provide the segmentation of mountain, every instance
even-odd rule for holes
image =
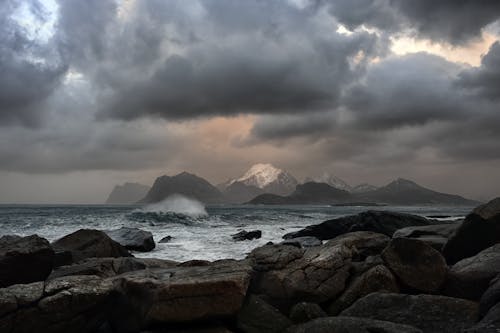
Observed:
[[[294,191],[298,182],[291,174],[284,170],[277,168],[270,164],[259,163],[254,165],[242,176],[236,179],[231,180],[219,186],[225,186],[224,193],[232,185],[236,183],[241,183],[241,184],[262,190],[262,193],[269,193],[279,195],[288,195]],[[249,192],[254,189],[246,188],[245,191]],[[240,189],[241,185],[239,185]]]
[[[393,181],[387,185],[371,191],[354,195],[357,201],[384,203],[396,205],[458,205],[462,206],[477,205],[477,201],[470,200],[457,195],[443,193],[431,190],[421,186],[412,181],[400,178]]]
[[[308,182],[296,186],[296,190],[288,196],[282,196],[270,194],[268,193],[257,196],[248,203],[252,204],[331,204],[349,202],[351,198],[350,193],[344,190],[340,190],[325,183]]]
[[[151,187],[137,183],[130,183],[128,182],[122,185],[116,185],[111,192],[106,200],[106,204],[130,204],[135,203],[145,196]]]
[[[225,200],[225,202],[230,203],[245,203],[259,195],[265,192],[261,189],[251,185],[247,185],[241,182],[237,181],[223,188],[223,193]]]
[[[350,192],[353,193],[363,193],[376,190],[379,188],[373,185],[364,183],[351,188]]]
[[[204,179],[193,174],[184,172],[174,176],[167,176],[165,175],[157,178],[149,191],[139,203],[152,203],[161,201],[173,194],[178,194],[193,198],[205,203],[220,203],[224,201],[222,193],[219,190]]]
[[[322,175],[314,177],[309,177],[305,179],[304,183],[312,182],[321,183],[325,183],[333,187],[338,189],[343,190],[350,192],[353,188],[351,186],[341,179],[337,177],[326,172],[322,174]]]

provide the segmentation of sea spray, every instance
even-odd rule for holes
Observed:
[[[187,215],[187,216],[195,218],[204,217],[209,216],[203,204],[197,200],[183,196],[178,194],[175,194],[168,197],[162,201],[154,204],[150,204],[142,208],[142,212],[149,213],[171,213]]]

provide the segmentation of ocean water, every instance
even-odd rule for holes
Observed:
[[[151,257],[181,261],[196,259],[213,260],[227,258],[243,258],[254,248],[270,241],[280,243],[284,234],[333,218],[357,213],[370,209],[386,210],[410,213],[424,216],[435,215],[452,216],[444,219],[459,220],[471,211],[472,207],[398,207],[394,206],[378,207],[291,206],[256,206],[244,205],[210,206],[204,207],[201,203],[183,198],[170,198],[162,203],[148,206],[78,205],[0,205],[0,236],[9,234],[26,235],[37,234],[52,241],[82,228],[97,229],[115,229],[123,226],[140,228],[152,232],[157,245],[153,252],[133,254],[139,257]],[[262,230],[262,239],[234,242],[230,236],[240,230]],[[158,243],[164,236],[173,236],[169,243]]]

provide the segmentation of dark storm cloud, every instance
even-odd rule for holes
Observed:
[[[496,0],[403,0],[326,0],[319,3],[327,3],[330,7],[330,12],[341,22],[352,30],[361,25],[376,27],[380,29],[396,32],[406,27],[414,28],[419,35],[438,41],[447,41],[455,44],[462,43],[479,36],[484,27],[500,18],[500,2]]]
[[[12,14],[23,4],[28,7],[30,12],[39,20],[43,20],[45,15],[39,2],[35,1],[24,2],[8,0],[0,3],[0,126],[6,126],[12,124],[21,124],[29,126],[38,126],[43,116],[44,102],[60,84],[61,79],[67,68],[60,60],[57,53],[52,50],[53,46],[52,41],[41,43],[29,38],[26,31],[16,20],[12,19]]]

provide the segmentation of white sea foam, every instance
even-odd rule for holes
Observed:
[[[174,213],[186,215],[192,217],[203,217],[208,216],[207,212],[204,205],[200,201],[177,194],[175,194],[168,197],[162,201],[157,203],[147,205],[141,209],[144,212],[167,213]]]

